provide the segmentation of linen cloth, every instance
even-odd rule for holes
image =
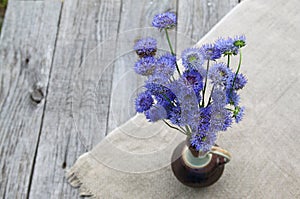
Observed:
[[[143,115],[137,115],[111,133],[91,151],[82,155],[68,172],[67,177],[72,186],[80,187],[80,195],[87,195],[97,198],[237,198],[300,198],[300,159],[299,155],[300,147],[300,84],[299,80],[300,70],[299,60],[300,56],[299,44],[300,38],[300,1],[294,0],[287,1],[279,0],[246,0],[239,4],[214,27],[196,46],[213,41],[222,36],[231,36],[239,34],[245,34],[247,38],[247,45],[243,50],[244,57],[241,71],[247,75],[249,81],[246,87],[241,92],[242,104],[246,106],[246,114],[243,121],[226,132],[221,133],[217,142],[221,147],[231,152],[233,157],[231,162],[225,166],[224,174],[219,181],[210,187],[201,189],[195,189],[184,186],[174,177],[171,170],[170,161],[172,152],[179,142],[185,139],[183,135],[169,128],[164,124],[160,122],[153,124],[147,122]]]

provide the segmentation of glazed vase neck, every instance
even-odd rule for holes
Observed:
[[[183,148],[182,157],[183,159],[189,167],[194,168],[200,168],[205,166],[210,163],[212,156],[212,154],[208,153],[202,154],[199,156],[195,156],[190,150],[187,146]]]

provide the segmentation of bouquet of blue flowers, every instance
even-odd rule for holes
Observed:
[[[153,20],[152,25],[165,33],[171,51],[157,57],[157,41],[153,38],[149,37],[140,39],[135,44],[134,49],[139,57],[139,60],[134,64],[134,69],[137,74],[148,77],[145,83],[145,91],[139,94],[135,101],[136,112],[144,113],[147,119],[151,122],[162,120],[170,127],[176,129],[187,136],[191,146],[197,151],[207,153],[215,143],[218,132],[225,131],[232,125],[233,121],[240,122],[244,114],[244,107],[240,106],[240,98],[237,92],[243,88],[247,82],[246,78],[243,74],[239,73],[241,65],[242,57],[241,49],[246,45],[245,40],[245,36],[237,36],[233,38],[220,38],[213,44],[206,44],[199,48],[195,47],[189,48],[184,50],[181,55],[182,66],[181,71],[179,66],[169,38],[168,31],[175,27],[177,23],[176,15],[171,12],[166,12],[155,16]],[[230,69],[230,61],[232,57],[239,54],[239,62],[236,70]],[[227,63],[219,62],[221,56],[226,57]]]

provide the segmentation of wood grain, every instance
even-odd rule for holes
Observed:
[[[65,169],[70,167],[82,153],[87,152],[105,136],[105,132],[109,105],[112,71],[105,67],[109,62],[115,47],[115,40],[108,39],[112,34],[116,34],[118,28],[121,3],[119,0],[80,1],[66,0],[64,3],[61,18],[60,29],[58,35],[57,45],[54,57],[53,68],[49,85],[49,91],[43,124],[41,138],[38,151],[30,195],[30,198],[76,198],[78,195],[78,191],[72,188],[67,182],[65,178]],[[95,91],[99,84],[101,93],[96,98]],[[96,117],[95,110],[100,110],[101,119]],[[96,48],[101,42],[105,43]],[[104,74],[104,78],[101,78],[101,74]]]
[[[52,61],[52,56],[54,51],[59,14],[61,3],[58,1],[49,2],[19,1],[11,1],[6,12],[6,19],[4,23],[0,40],[0,115],[0,166],[1,170],[0,179],[0,198],[26,198],[30,189],[32,170],[34,166],[34,158],[39,139],[40,129],[42,122],[45,102],[44,97],[46,93]]]

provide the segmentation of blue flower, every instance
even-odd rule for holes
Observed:
[[[222,131],[226,131],[228,127],[230,127],[232,123],[232,121],[231,112],[230,112],[227,110],[226,109],[215,106],[212,106],[211,115],[210,127],[210,131],[216,131],[214,132]]]
[[[227,39],[221,38],[218,39],[215,43],[216,48],[218,48],[222,54],[227,55],[237,55],[238,53],[238,46],[237,48],[234,44],[234,40],[232,38],[228,37]]]
[[[242,119],[244,115],[244,113],[245,107],[242,107],[236,106],[234,111],[233,112],[233,116],[235,119],[236,123],[239,123]]]
[[[226,115],[224,121],[223,126],[221,130],[224,131],[228,130],[226,129],[230,127],[231,127],[232,123],[232,119],[231,112],[229,110],[225,110],[226,114],[225,112]]]
[[[152,75],[155,69],[156,63],[156,59],[153,57],[146,57],[141,59],[135,63],[134,69],[136,73],[141,75],[146,76]]]
[[[169,88],[163,85],[152,83],[148,83],[145,85],[145,89],[146,87],[150,93],[155,96],[163,95],[167,96],[167,98],[171,101],[175,99],[176,97]]]
[[[152,26],[157,28],[160,29],[169,29],[175,27],[177,23],[177,18],[175,13],[171,12],[166,12],[164,13],[158,14],[154,16],[152,23]]]
[[[145,111],[145,115],[147,119],[151,122],[155,122],[162,119],[166,119],[167,117],[167,113],[165,109],[162,105],[156,105],[152,106],[149,110]]]
[[[145,81],[146,84],[151,83],[159,84],[162,85],[166,85],[169,81],[169,77],[166,76],[162,74],[154,74],[147,77],[149,78]]]
[[[183,77],[185,77],[189,84],[190,83],[192,85],[194,92],[197,97],[199,103],[201,99],[200,92],[203,88],[203,78],[199,72],[195,70],[188,70],[183,73]]]
[[[168,118],[172,123],[173,124],[180,126],[182,125],[181,116],[181,108],[178,106],[174,106],[176,107],[172,107],[168,114]]]
[[[196,95],[192,85],[183,77],[182,77],[177,80],[171,82],[169,85],[170,90],[175,94],[176,98],[176,105],[181,107],[181,120],[182,124],[188,124],[191,119],[197,115],[198,115],[198,104],[197,95]]]
[[[156,66],[153,75],[149,76],[149,79],[145,82],[148,83],[153,83],[165,85],[169,82],[171,76],[174,74],[176,61],[176,57],[168,53],[164,55],[163,55],[157,59]]]
[[[245,35],[241,35],[239,36],[235,36],[233,40],[233,43],[235,47],[241,48],[245,46],[246,44],[246,39]]]
[[[171,77],[174,73],[176,65],[176,57],[172,55],[169,53],[167,53],[158,58],[156,66],[154,73],[154,75],[159,76],[163,76],[167,78]]]
[[[209,69],[208,73],[208,77],[211,79],[212,83],[216,85],[217,86],[225,86],[228,76],[232,73],[228,67],[223,63],[216,63]]]
[[[157,103],[165,107],[166,110],[169,110],[174,106],[173,103],[176,97],[174,93],[168,88],[165,86],[160,84],[152,83],[148,82],[145,86],[150,93],[155,96],[155,98],[157,101]]]
[[[142,58],[143,57],[150,56],[154,56],[156,52],[157,48],[157,42],[154,38],[148,37],[147,38],[143,38],[137,41],[134,46],[134,49],[138,55]]]
[[[189,82],[186,78],[182,76],[179,79],[172,82],[168,85],[171,90],[176,96],[176,98],[180,101],[187,101],[191,104],[193,101],[197,104],[197,99],[195,93],[193,89],[194,85]]]
[[[196,107],[194,107],[193,113],[189,115],[188,119],[184,125],[188,125],[190,130],[192,131],[190,132],[197,132],[199,129],[200,119],[201,121],[200,112],[200,108]]]
[[[200,49],[198,48],[188,48],[183,51],[181,56],[182,60],[182,63],[184,67],[188,70],[195,69],[197,70],[201,68],[204,62],[204,58],[202,53]]]
[[[234,91],[230,89],[227,89],[226,92],[226,104],[235,105],[233,106],[238,106],[240,100],[240,96]]]
[[[235,75],[236,74],[232,74],[228,77],[227,82],[227,88],[230,89],[232,88],[232,84],[233,86],[233,89],[237,90],[241,89],[246,85],[247,81],[246,77],[242,74],[241,73],[237,75],[235,80],[234,85],[233,84],[234,79]]]
[[[210,127],[211,113],[211,106],[207,106],[209,107],[204,107],[200,109],[200,120],[198,126],[198,131],[209,131]]]
[[[226,93],[224,89],[223,88],[215,87],[212,92],[211,96],[213,101],[214,106],[217,106],[221,108],[225,107],[226,103]]]
[[[231,126],[232,122],[231,112],[223,108],[218,107],[213,105],[210,105],[210,106],[203,108],[200,109],[200,118],[198,130],[193,133],[190,140],[192,146],[193,146],[197,149],[195,150],[206,152],[210,150],[211,146],[213,146],[216,140],[216,132],[220,131],[224,131],[228,129],[227,128]]]
[[[203,55],[204,59],[209,60],[215,60],[220,58],[222,54],[219,48],[218,48],[211,44],[205,44],[201,47],[201,51]]]
[[[141,113],[145,111],[149,110],[152,105],[154,101],[150,93],[150,92],[145,91],[147,92],[143,92],[139,94],[135,101],[135,105],[136,109],[137,112]]]
[[[214,132],[205,132],[201,131],[199,132],[193,133],[190,139],[191,146],[192,146],[198,151],[204,152],[205,153],[209,151],[215,143],[215,142],[217,138],[217,134]]]

